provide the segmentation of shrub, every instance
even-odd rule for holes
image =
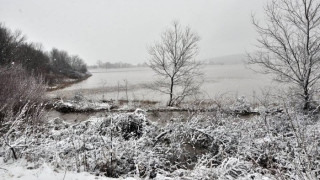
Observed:
[[[13,65],[10,67],[0,67],[0,111],[0,128],[8,121],[21,113],[23,108],[29,108],[25,111],[23,116],[28,117],[24,120],[30,120],[34,121],[37,120],[30,117],[34,117],[37,107],[42,106],[43,100],[43,96],[46,90],[43,78],[40,76],[36,77],[27,73],[20,65]]]

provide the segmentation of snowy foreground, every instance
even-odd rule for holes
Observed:
[[[36,169],[28,169],[28,164],[25,160],[21,160],[17,162],[11,163],[3,163],[3,159],[0,158],[0,179],[3,180],[64,180],[62,179],[71,180],[120,180],[124,178],[117,178],[99,177],[86,172],[81,172],[81,173],[59,170],[55,170],[49,165],[45,163]],[[123,180],[137,180],[134,178],[126,178]]]
[[[9,126],[9,130],[3,136],[4,141],[0,141],[0,179],[17,179],[36,180],[67,179],[71,180],[94,179],[108,180],[117,179],[137,180],[142,179],[192,180],[213,179],[257,179],[270,180],[279,178],[284,179],[320,179],[320,128],[319,117],[315,114],[304,114],[288,109],[281,111],[271,112],[265,109],[260,109],[260,116],[248,118],[241,118],[218,111],[213,113],[205,112],[190,113],[188,117],[173,117],[165,125],[149,121],[143,110],[138,109],[132,113],[115,113],[100,117],[92,117],[85,121],[74,124],[55,118],[37,125],[26,125],[23,119],[17,119]]]
[[[24,160],[12,163],[3,163],[3,159],[0,158],[0,179],[3,180],[65,180],[63,179],[70,180],[138,180],[141,178],[135,178],[131,177],[125,178],[113,178],[98,176],[93,175],[87,172],[79,172],[81,173],[59,170],[61,171],[55,170],[49,165],[45,163],[36,169],[29,169],[28,163]],[[166,180],[170,180],[181,179],[179,178],[172,178],[159,175],[156,179],[161,180],[161,179]],[[266,177],[258,176],[260,180],[270,180]],[[252,179],[248,177],[246,178],[240,178],[243,179]]]

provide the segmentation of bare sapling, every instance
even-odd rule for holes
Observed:
[[[202,72],[200,71],[201,63],[195,60],[195,57],[198,53],[198,43],[200,39],[199,36],[188,27],[182,27],[178,22],[174,22],[171,27],[166,30],[161,36],[160,41],[149,47],[149,67],[157,74],[158,78],[149,88],[169,96],[168,106],[172,106],[180,104],[186,97],[191,96],[198,93],[202,82]]]

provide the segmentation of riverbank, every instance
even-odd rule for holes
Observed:
[[[92,74],[90,73],[84,73],[86,74],[82,74],[82,76],[79,76],[81,77],[75,79],[71,78],[65,78],[61,80],[57,83],[49,86],[47,89],[48,92],[57,91],[55,90],[63,89],[70,86],[81,82],[88,79],[88,78],[92,76]]]

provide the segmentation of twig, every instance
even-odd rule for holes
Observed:
[[[65,180],[67,169],[68,168],[65,168],[65,172],[64,175],[63,180]]]
[[[1,170],[9,171],[10,170],[6,170],[8,169],[2,168],[0,167]]]
[[[160,139],[168,133],[169,133],[173,130],[169,130],[167,131],[166,131],[160,134],[155,138],[155,143],[154,141],[153,147],[156,146],[156,145]]]

